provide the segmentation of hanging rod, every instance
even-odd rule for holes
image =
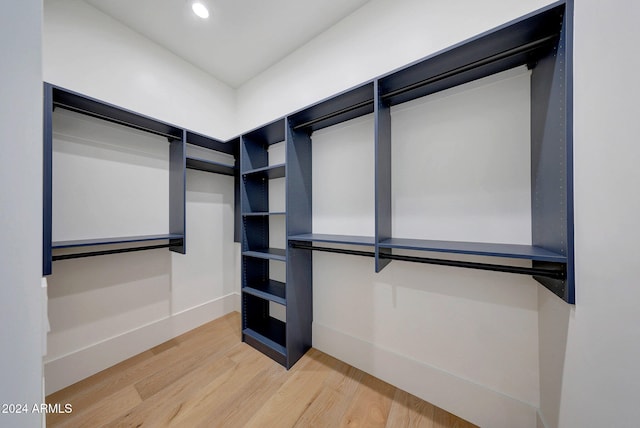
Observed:
[[[381,95],[381,99],[387,99],[418,88],[453,76],[509,57],[515,55],[528,52],[534,50],[543,45],[559,37],[555,34],[543,38],[499,53],[471,63],[423,80],[415,83]]]
[[[59,255],[52,255],[52,261],[66,260],[71,259],[83,258],[90,257],[113,254],[142,251],[154,249],[169,248],[171,244],[162,244],[158,245],[127,248],[108,250],[89,252],[78,253]]]
[[[374,101],[375,100],[371,99],[352,105],[331,113],[329,113],[318,118],[313,119],[307,122],[294,126],[293,129],[296,130],[308,127],[320,122],[340,115],[369,105],[373,105]]]
[[[440,259],[379,253],[379,257],[385,259],[440,265],[454,267],[470,268],[475,269],[537,276],[541,276],[563,280],[567,277],[564,270],[556,270],[536,268],[520,267],[516,266],[491,264],[475,262]],[[290,244],[292,248],[342,254],[355,255],[369,257],[375,257],[375,252],[321,247],[305,244],[293,243]]]
[[[146,132],[165,137],[171,140],[182,140],[182,137],[178,137],[174,135],[155,130],[139,125],[133,124],[129,122],[122,120],[116,119],[109,116],[87,110],[62,103],[58,101],[54,101],[53,104],[54,107],[58,107],[104,120]]]

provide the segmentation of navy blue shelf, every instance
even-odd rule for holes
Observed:
[[[505,244],[450,241],[427,240],[415,239],[392,238],[381,241],[378,246],[381,248],[398,249],[450,253],[474,255],[511,258],[560,263],[566,263],[567,257],[561,254],[539,247],[527,245]]]
[[[66,89],[51,85],[52,91],[52,101],[54,106],[77,112],[108,121],[174,139],[182,139],[183,135],[183,130],[175,126],[113,105]]]
[[[255,175],[268,178],[269,179],[281,178],[285,177],[286,173],[286,168],[284,163],[280,164],[263,167],[244,172],[242,175],[245,176]]]
[[[228,154],[235,155],[237,151],[236,144],[232,141],[225,142],[202,135],[191,131],[187,131],[186,136],[186,142],[190,144],[216,151]]]
[[[52,249],[72,248],[92,246],[115,244],[121,244],[141,242],[147,242],[163,240],[176,240],[183,239],[184,235],[174,234],[165,234],[161,235],[150,235],[138,236],[122,237],[104,238],[79,240],[63,241],[57,241],[52,243]]]
[[[245,251],[241,254],[244,256],[266,259],[282,261],[286,261],[286,250],[282,249],[272,248],[264,248],[266,249],[251,250]]]
[[[278,303],[286,306],[286,287],[285,283],[278,281],[269,279],[261,283],[251,283],[251,285],[242,288],[242,292],[247,293],[260,298]]]
[[[286,359],[287,352],[282,339],[281,343],[269,338],[275,336],[284,338],[286,333],[286,325],[279,320],[271,319],[271,322],[266,326],[261,326],[258,331],[251,328],[246,328],[242,331],[244,341],[282,365],[286,366]]]
[[[375,238],[371,236],[338,235],[328,234],[300,234],[298,235],[292,235],[288,237],[288,241],[317,242],[351,245],[371,246],[371,247],[375,246]]]
[[[235,176],[235,167],[230,165],[225,164],[195,157],[187,156],[186,159],[186,168],[225,175],[231,176]]]
[[[258,216],[258,217],[263,216],[277,216],[286,215],[286,212],[253,212],[249,213],[243,213],[242,215],[247,217]]]
[[[368,82],[357,87],[343,92],[321,101],[300,111],[294,113],[289,116],[290,123],[294,130],[304,129],[312,132],[374,112],[374,82]]]

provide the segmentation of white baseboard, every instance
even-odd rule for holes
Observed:
[[[153,347],[206,323],[240,309],[240,297],[238,293],[232,293],[203,304],[175,314],[167,318],[151,323],[49,361],[45,361],[44,367],[46,391],[48,395]]]
[[[481,427],[494,428],[537,428],[537,408],[507,395],[455,375],[349,335],[315,322],[313,326],[313,347],[360,369],[399,388],[425,400]]]

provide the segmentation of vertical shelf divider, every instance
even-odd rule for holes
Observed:
[[[388,248],[380,248],[379,243],[392,237],[392,205],[391,194],[392,178],[391,174],[392,164],[391,133],[391,117],[389,104],[381,98],[380,80],[375,79],[374,86],[375,161],[375,271],[379,272],[389,264],[391,260],[380,257],[381,254],[390,254],[392,250]]]
[[[311,233],[312,229],[312,151],[310,133],[308,129],[295,130],[292,123],[287,118],[286,123],[286,213],[286,223],[287,237],[298,234]],[[312,341],[312,264],[312,253],[308,250],[295,249],[287,244],[287,272],[286,276],[287,316],[287,368],[291,367],[311,347]]]
[[[561,254],[567,257],[566,278],[561,280],[538,276],[533,276],[536,280],[569,303],[575,304],[573,246],[573,211],[572,124],[570,123],[572,115],[572,51],[571,47],[572,33],[570,26],[573,13],[572,2],[568,1],[565,7],[559,41],[551,52],[539,59],[532,71],[531,78],[531,174],[532,244]],[[534,261],[532,266],[542,268],[546,267],[546,262]]]
[[[53,131],[52,127],[53,123],[53,89],[51,84],[45,83],[43,89],[44,102],[43,125],[43,270],[42,274],[45,276],[52,274],[52,193]]]
[[[169,228],[171,234],[175,234],[182,235],[182,239],[171,239],[169,250],[175,252],[182,254],[186,253],[186,167],[186,130],[182,130],[182,139],[170,139],[169,158]]]

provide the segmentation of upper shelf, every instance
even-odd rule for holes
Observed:
[[[293,114],[289,118],[293,129],[306,129],[312,132],[324,128],[374,112],[374,85],[372,81],[348,90],[326,99]]]
[[[527,245],[487,243],[429,240],[396,238],[392,238],[381,241],[379,245],[380,248],[390,248],[450,253],[464,254],[486,256],[511,258],[562,263],[567,263],[567,257],[561,254],[539,247]]]
[[[191,131],[186,131],[186,142],[191,144],[227,154],[234,155],[236,154],[236,145],[234,141],[225,142],[196,133]]]
[[[54,106],[77,112],[144,131],[174,139],[183,140],[183,129],[151,118],[114,105],[85,96],[69,90],[57,87],[52,85],[53,101]]]
[[[552,5],[457,44],[380,78],[380,92],[382,99],[391,106],[424,96],[522,65],[533,67],[539,58],[546,55],[556,46],[561,33],[565,4]]]
[[[178,234],[163,234],[161,235],[149,235],[124,237],[102,238],[65,241],[57,241],[52,243],[52,249],[70,248],[92,246],[100,245],[119,244],[165,240],[183,239],[185,236]]]
[[[221,174],[225,175],[234,176],[235,174],[235,167],[221,163],[207,160],[190,156],[186,156],[186,167],[192,169],[208,172]]]
[[[288,237],[289,241],[316,242],[341,244],[350,245],[375,246],[375,238],[371,236],[338,235],[328,234],[302,234],[298,235],[292,235]]]
[[[255,175],[260,176],[264,175],[265,177],[270,179],[281,178],[285,177],[286,171],[286,167],[284,163],[278,164],[250,170],[243,173],[244,176],[251,175]]]

